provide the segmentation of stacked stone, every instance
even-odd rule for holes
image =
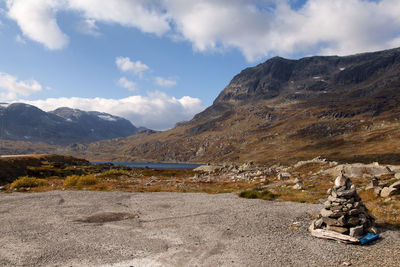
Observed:
[[[342,174],[336,178],[334,187],[328,190],[329,197],[319,215],[312,225],[314,229],[322,229],[329,230],[354,237],[361,237],[368,232],[375,233],[378,231],[375,227],[375,219],[372,215],[368,214],[368,210],[362,202],[358,194],[354,185],[350,180]]]

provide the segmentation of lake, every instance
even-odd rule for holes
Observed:
[[[195,164],[175,163],[151,163],[131,162],[91,162],[95,164],[98,163],[112,163],[115,165],[119,165],[133,167],[145,168],[147,167],[153,169],[191,169],[198,168],[196,167],[203,165],[201,164]]]

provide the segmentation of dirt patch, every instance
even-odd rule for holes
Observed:
[[[89,216],[76,220],[75,221],[75,222],[88,223],[103,223],[119,221],[139,218],[139,216],[140,215],[121,212],[99,212],[101,213],[96,213]]]

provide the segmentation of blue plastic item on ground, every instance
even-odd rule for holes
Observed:
[[[360,238],[359,237],[359,242],[360,240],[361,244],[365,244],[373,241],[379,238],[379,234],[377,234],[367,233],[367,234]]]

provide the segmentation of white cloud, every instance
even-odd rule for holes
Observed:
[[[0,98],[4,101],[9,101],[16,100],[18,97],[25,96],[25,97],[42,90],[42,86],[35,80],[20,81],[18,78],[9,74],[0,72]]]
[[[67,0],[67,8],[81,12],[85,18],[92,19],[109,23],[116,23],[128,27],[133,27],[147,33],[152,33],[160,36],[170,30],[170,27],[168,22],[168,18],[163,11],[162,7],[157,5],[158,0],[149,0],[145,1],[141,0],[105,0],[101,1],[97,0]]]
[[[162,77],[156,77],[155,79],[155,83],[160,86],[165,87],[171,87],[176,85],[178,83],[174,80],[170,79],[166,79]]]
[[[78,25],[78,31],[84,34],[95,36],[99,36],[102,34],[100,34],[98,26],[96,24],[96,20],[92,19],[85,19],[81,21],[80,21]]]
[[[7,0],[8,16],[16,21],[25,36],[33,40],[43,44],[49,49],[53,50],[56,49],[60,49],[64,47],[68,44],[68,38],[60,29],[56,21],[55,14],[58,9],[61,8],[61,1],[53,0]]]
[[[117,82],[117,83],[120,87],[125,88],[131,91],[137,90],[136,89],[136,84],[132,81],[129,80],[125,77],[121,77]]]
[[[116,64],[119,69],[124,72],[130,72],[136,75],[140,76],[142,75],[144,71],[149,70],[149,67],[145,64],[140,61],[131,61],[129,57],[117,57],[115,61]]]
[[[223,50],[231,47],[239,49],[249,61],[276,54],[282,55],[309,54],[321,53],[326,54],[347,54],[389,48],[395,39],[400,36],[400,1],[394,0],[369,1],[361,0],[337,0],[333,1],[319,0],[308,0],[304,6],[297,10],[292,9],[287,1],[267,1],[263,3],[259,1],[231,0],[212,0],[196,1],[170,0],[167,9],[176,24],[177,33],[184,39],[190,41],[195,49],[200,51],[217,50]]]
[[[196,114],[205,108],[200,99],[187,96],[178,99],[167,95],[161,92],[154,92],[144,96],[138,95],[120,99],[90,98],[50,98],[43,100],[30,101],[24,100],[20,100],[22,102],[34,105],[44,110],[49,111],[64,106],[88,111],[92,110],[104,112],[126,118],[132,122],[136,126],[144,126],[152,129],[163,130],[172,128],[177,122],[190,119]]]
[[[64,47],[68,42],[68,38],[59,28],[56,21],[56,11],[61,10],[77,13],[85,21],[117,24],[126,27],[136,28],[143,32],[185,40],[191,43],[195,51],[224,51],[231,48],[238,49],[250,61],[277,54],[285,56],[304,54],[337,54],[341,55],[389,48],[399,44],[400,32],[400,0],[337,0],[333,1],[323,0],[308,0],[301,8],[293,9],[289,3],[293,0],[205,0],[199,1],[177,0],[115,0],[111,1],[85,0],[8,0],[8,15],[17,22],[25,36],[43,44],[52,50]]]

